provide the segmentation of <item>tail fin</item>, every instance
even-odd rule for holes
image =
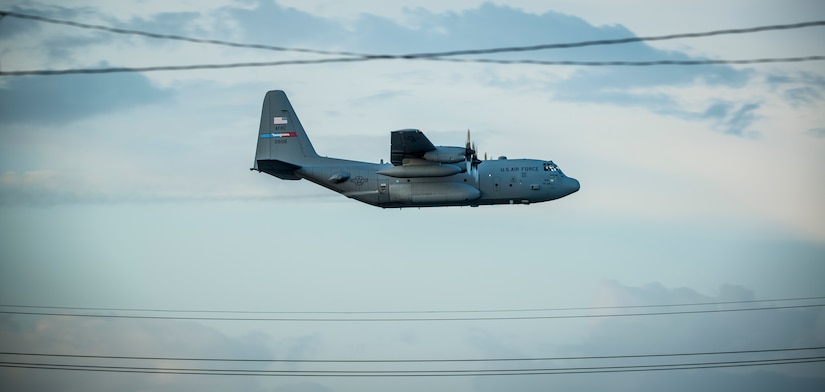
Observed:
[[[283,179],[300,179],[291,172],[297,169],[308,159],[318,157],[285,93],[280,90],[268,91],[264,99],[261,116],[255,161],[253,170],[263,171]]]

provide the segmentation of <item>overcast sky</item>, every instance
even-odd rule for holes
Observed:
[[[130,309],[276,312],[368,312],[369,317],[397,317],[402,310],[410,318],[467,317],[458,311],[590,308],[577,311],[470,313],[484,317],[559,316],[634,312],[639,310],[594,308],[825,297],[825,62],[690,66],[600,67],[391,60],[250,68],[47,76],[0,77],[0,303],[2,311],[38,310],[11,305]],[[825,346],[825,311],[821,306],[791,309],[628,317],[440,321],[342,322],[162,320],[0,315],[0,351],[114,356],[303,359],[462,359],[597,356],[753,350]],[[820,1],[506,1],[371,1],[291,0],[115,2],[90,0],[43,2],[4,0],[0,9],[62,20],[198,38],[332,51],[399,54],[650,36],[825,20],[825,8]],[[435,145],[463,145],[467,128],[487,155],[552,160],[583,185],[580,192],[556,201],[526,206],[385,210],[353,201],[305,181],[286,181],[248,170],[252,166],[262,99],[269,89],[285,90],[319,154],[375,162],[389,159],[390,130],[421,128]],[[65,390],[181,391],[228,390],[295,392],[448,390],[452,391],[639,390],[824,390],[825,368],[822,362],[781,366],[572,375],[358,378],[153,375],[0,368],[0,383],[16,391]],[[7,16],[0,21],[1,71],[218,64],[327,58],[317,54],[255,50],[116,34]],[[793,30],[479,56],[474,58],[597,61],[744,59],[825,55],[824,26]],[[662,364],[651,359],[641,362],[556,361],[460,365],[469,368],[579,367]],[[382,370],[387,365],[292,364],[243,365],[259,370]],[[817,304],[821,300],[644,309],[655,312]],[[191,367],[205,364],[146,361],[115,364],[149,367]],[[399,369],[451,370],[457,365],[429,363]],[[363,313],[320,313],[308,317],[359,318]],[[140,312],[144,315],[193,316],[189,313]],[[2,361],[25,362],[33,358],[2,356]],[[210,313],[219,317],[253,317],[248,314]],[[269,313],[262,317],[280,318],[297,314]],[[820,351],[783,354],[800,358]]]

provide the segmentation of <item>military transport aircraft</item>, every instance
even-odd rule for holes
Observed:
[[[263,104],[255,161],[252,169],[286,180],[305,179],[351,198],[368,204],[385,208],[492,205],[497,204],[526,204],[554,200],[571,194],[581,189],[577,179],[566,176],[553,161],[527,159],[507,159],[501,156],[496,160],[479,160],[468,136],[465,147],[434,146],[420,130],[406,129],[391,132],[391,163],[372,163],[324,157],[317,154],[284,92],[278,90],[267,92]]]

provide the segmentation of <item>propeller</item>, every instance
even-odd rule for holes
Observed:
[[[475,142],[471,141],[470,130],[468,129],[467,133],[467,137],[465,146],[467,171],[472,174],[477,176],[476,168],[482,161],[478,159],[477,148]]]
[[[465,147],[465,153],[468,157],[474,154],[475,154],[475,152],[474,148],[471,148],[471,143],[470,130],[468,129],[467,133],[467,137]]]

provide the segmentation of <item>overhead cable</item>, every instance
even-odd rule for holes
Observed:
[[[825,356],[793,357],[791,358],[725,361],[646,365],[534,368],[499,369],[424,370],[278,370],[189,368],[94,365],[0,361],[0,367],[38,369],[130,373],[173,374],[186,375],[260,376],[319,377],[429,377],[482,376],[515,376],[596,373],[619,373],[721,368],[780,365],[825,362]]]
[[[731,60],[727,59],[705,60],[662,60],[640,61],[567,61],[478,59],[454,58],[454,56],[573,48],[590,46],[622,44],[634,42],[670,40],[680,38],[691,38],[805,28],[825,25],[825,21],[815,21],[790,24],[762,26],[738,29],[730,29],[693,33],[687,33],[653,36],[534,45],[405,54],[372,54],[347,51],[331,51],[315,49],[283,47],[270,45],[241,43],[219,40],[202,39],[170,34],[161,34],[137,30],[114,28],[106,26],[82,23],[8,11],[0,11],[0,16],[9,16],[88,29],[93,29],[115,33],[137,35],[146,37],[260,50],[297,52],[324,55],[348,56],[322,59],[308,59],[220,64],[200,64],[171,66],[82,68],[55,70],[34,70],[0,71],[0,76],[15,76],[89,74],[194,70],[207,69],[222,69],[256,67],[265,67],[370,61],[375,60],[423,60],[496,64],[527,64],[553,66],[688,66],[704,65],[784,63],[816,61],[825,60],[825,56],[809,56]]]
[[[521,59],[523,60],[478,59],[443,58],[437,57],[423,59],[437,61],[478,63],[501,64],[523,64],[565,66],[654,66],[670,65],[683,66],[708,65],[739,64],[790,63],[799,62],[818,61],[825,60],[825,56],[804,56],[800,57],[767,58],[734,60],[728,59],[682,60],[662,60],[640,61],[595,61],[537,60]]]
[[[649,41],[660,41],[684,38],[694,38],[724,35],[752,33],[766,31],[795,29],[818,26],[825,26],[825,21],[814,21],[792,24],[761,26],[749,28],[731,29],[720,30],[692,33],[685,33],[640,37],[633,37],[614,39],[594,40],[569,43],[542,44],[538,45],[469,50],[461,50],[414,54],[410,56],[418,57],[442,57],[463,55],[531,51],[554,49],[565,49],[592,46],[596,46],[622,44]]]
[[[564,49],[591,46],[612,45],[648,41],[659,41],[686,38],[694,38],[738,34],[744,34],[767,31],[786,30],[820,26],[825,26],[825,20],[800,23],[769,25],[746,28],[716,30],[703,32],[671,34],[665,35],[584,41],[568,43],[558,43],[522,46],[518,46],[420,53],[392,56],[399,58],[447,57],[461,55],[532,51],[552,49]],[[364,57],[370,58],[375,57],[381,58],[387,55],[362,53],[347,51],[331,51],[314,49],[285,47],[269,45],[240,43],[228,41],[195,38],[170,34],[162,34],[130,29],[115,28],[101,25],[90,24],[7,11],[0,11],[0,15],[8,16],[76,27],[87,29],[94,29],[113,33],[135,35],[161,39],[176,40],[196,43],[265,50],[298,52],[328,55],[342,55]]]
[[[84,359],[126,360],[157,361],[216,362],[235,363],[372,363],[448,363],[471,362],[508,362],[541,361],[604,360],[702,356],[723,356],[749,354],[782,353],[801,351],[825,350],[825,346],[763,349],[701,352],[616,355],[584,356],[552,357],[493,358],[432,359],[272,359],[228,358],[178,357],[121,356],[109,355],[95,355],[15,352],[0,352],[0,355],[30,357],[42,357]]]
[[[333,63],[360,62],[375,60],[384,60],[401,59],[472,63],[505,64],[524,64],[556,66],[686,66],[732,64],[794,63],[825,60],[825,56],[813,56],[733,60],[667,60],[645,61],[561,61],[523,60],[471,59],[442,58],[434,57],[408,58],[404,56],[385,55],[366,58],[341,58],[302,60],[290,60],[266,62],[233,63],[225,64],[210,64],[171,66],[128,67],[90,68],[51,70],[0,71],[0,76],[16,76],[88,74],[130,73],[164,71],[173,71],[259,67],[269,67],[291,65],[303,65]]]
[[[183,41],[187,42],[241,48],[276,51],[295,52],[328,55],[363,56],[371,56],[368,54],[344,51],[330,51],[314,49],[283,47],[270,45],[241,43],[228,41],[196,38],[170,34],[162,34],[138,30],[117,28],[100,25],[77,22],[15,12],[5,11],[0,10],[0,16],[7,16],[55,24],[64,25],[86,29],[98,30],[112,33],[142,36],[150,38]]]
[[[534,312],[596,310],[632,309],[647,308],[691,307],[717,305],[750,304],[776,302],[793,302],[819,300],[825,300],[825,296],[812,296],[810,297],[791,297],[770,299],[725,301],[715,301],[683,303],[634,305],[575,307],[536,308],[486,309],[420,310],[390,311],[359,311],[355,310],[333,311],[276,311],[254,310],[212,310],[137,308],[89,307],[32,305],[0,304],[0,308],[31,309],[37,309],[97,311],[136,312],[169,313],[191,313],[256,314],[384,314],[423,314],[464,313],[511,313]]]
[[[457,321],[485,321],[570,319],[593,318],[631,317],[723,313],[811,308],[820,307],[825,307],[825,303],[815,304],[777,306],[725,309],[714,309],[634,313],[589,314],[569,315],[513,316],[465,317],[434,317],[352,318],[313,318],[303,317],[299,318],[285,317],[227,317],[205,316],[171,316],[149,315],[107,314],[56,312],[32,311],[0,311],[0,314],[78,317],[121,319],[187,320],[216,321],[262,321],[285,322],[434,322]]]

